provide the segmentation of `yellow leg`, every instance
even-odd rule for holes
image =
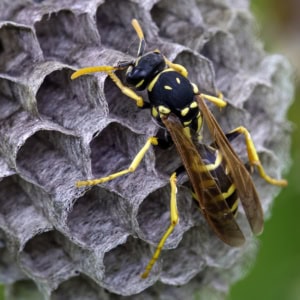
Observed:
[[[76,182],[76,187],[91,186],[106,182],[129,173],[134,172],[139,165],[141,161],[144,157],[146,153],[152,145],[157,145],[158,143],[157,138],[155,137],[150,137],[142,148],[135,157],[129,167],[129,168],[126,169],[112,174],[102,178],[89,180],[80,181]]]
[[[111,71],[107,72],[107,73],[113,81],[121,91],[124,94],[136,102],[136,105],[139,107],[143,107],[144,103],[143,98],[135,93],[133,90],[128,87],[126,87],[116,75],[114,72],[109,72]]]
[[[169,226],[167,230],[164,234],[159,243],[151,259],[145,269],[145,270],[141,276],[143,279],[147,278],[153,266],[157,260],[166,241],[169,236],[173,231],[176,225],[178,224],[179,218],[177,207],[176,192],[177,194],[176,179],[176,173],[173,173],[170,178],[171,193],[170,200],[170,215],[171,221]]]
[[[213,96],[205,94],[202,94],[201,92],[200,97],[201,97],[211,102],[217,106],[223,108],[221,107],[225,107],[227,104],[227,102],[223,100],[223,96],[221,92],[219,94],[218,92],[218,97]]]
[[[165,57],[164,58],[166,63],[168,67],[172,68],[173,69],[179,73],[183,76],[187,78],[188,76],[188,72],[185,67],[179,64],[172,63],[172,62]]]
[[[244,135],[248,154],[249,161],[252,166],[256,166],[259,172],[260,176],[264,179],[269,183],[273,185],[280,186],[282,187],[287,185],[287,181],[283,179],[279,180],[273,178],[266,174],[266,173],[260,161],[254,144],[250,134],[246,128],[241,126],[228,133],[233,133],[237,132]]]
[[[94,67],[89,67],[80,69],[75,72],[71,75],[71,79],[73,80],[81,76],[92,73],[99,72],[106,72],[112,80],[117,86],[121,91],[124,94],[135,101],[137,106],[139,107],[143,107],[144,103],[143,98],[135,93],[133,90],[128,87],[126,87],[116,75],[114,72],[115,70],[122,69],[122,67],[106,66],[96,66]]]

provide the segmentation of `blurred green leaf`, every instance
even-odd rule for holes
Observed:
[[[4,286],[2,285],[0,285],[0,300],[4,300]]]
[[[275,202],[270,220],[266,222],[264,234],[260,237],[261,246],[255,266],[248,276],[233,287],[229,299],[234,300],[262,299],[267,300],[300,300],[300,241],[299,234],[300,188],[299,182],[300,166],[300,136],[299,132],[300,124],[299,118],[300,112],[300,88],[298,87],[294,103],[289,112],[289,120],[295,124],[295,128],[292,137],[292,153],[293,163],[290,173],[287,178],[289,182],[289,186],[283,190]],[[277,15],[273,9],[273,2],[268,0],[253,0],[252,5],[253,10],[261,25],[261,29],[268,23],[267,27],[272,26],[269,22]],[[272,42],[267,35],[262,39],[266,41],[268,49],[272,49]],[[268,31],[268,29],[263,29],[262,35]],[[274,25],[278,20],[273,19]]]
[[[300,147],[299,131],[293,133],[293,165],[290,173],[288,177],[289,185],[280,195],[275,202],[270,220],[266,222],[265,230],[260,239],[261,243],[261,248],[255,265],[249,276],[234,286],[232,290],[230,300],[246,300],[250,299],[279,300],[300,300],[300,246],[299,231],[300,191],[299,180],[300,160],[299,145]],[[300,107],[299,103],[300,97],[298,93],[297,102],[293,106],[290,113],[290,120],[297,122],[293,117],[300,113]],[[297,125],[300,126],[299,121]]]

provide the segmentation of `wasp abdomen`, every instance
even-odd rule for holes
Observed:
[[[220,151],[212,147],[202,144],[197,147],[205,164],[200,172],[209,172],[214,179],[215,184],[208,186],[206,191],[202,191],[205,193],[209,192],[212,197],[212,201],[224,202],[225,201],[233,215],[236,215],[238,207],[238,201],[239,203],[238,194],[236,188],[232,180],[228,175],[226,169],[226,164]],[[194,192],[193,197],[195,198]]]

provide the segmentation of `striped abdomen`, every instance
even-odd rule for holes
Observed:
[[[209,172],[214,181],[209,180],[206,182],[202,182],[203,196],[209,198],[205,195],[209,194],[210,201],[223,202],[225,206],[228,206],[233,215],[236,215],[237,212],[239,199],[238,198],[238,194],[235,186],[226,170],[226,164],[220,151],[212,147],[202,144],[197,145],[198,150],[202,159],[205,164],[200,171],[203,172]],[[198,203],[200,202],[196,198],[195,194],[193,192],[193,196]],[[220,203],[219,207],[222,207],[222,204]],[[222,211],[218,212],[222,214]],[[225,199],[226,205],[224,202]]]

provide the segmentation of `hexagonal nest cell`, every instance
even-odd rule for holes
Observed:
[[[37,42],[36,37],[31,28],[21,24],[16,24],[9,22],[3,22],[0,25],[0,42],[1,48],[0,69],[1,71],[13,76],[22,76],[23,69],[31,69],[33,63],[41,59],[41,54],[39,49],[39,45]]]
[[[129,208],[125,206],[128,204],[120,197],[116,194],[101,188],[96,187],[93,188],[75,202],[71,212],[69,213],[67,223],[73,236],[82,244],[86,245],[89,247],[97,247],[107,245],[108,248],[113,243],[122,238],[125,234],[129,234],[131,226]]]
[[[249,128],[268,174],[279,178],[284,166],[279,164],[287,160],[289,138],[286,112],[292,98],[291,68],[283,56],[266,54],[253,32],[253,20],[245,1],[214,0],[184,1],[149,0],[145,1],[128,0],[46,1],[11,1],[0,14],[0,272],[0,280],[7,284],[7,295],[13,297],[55,299],[191,299],[196,292],[206,299],[225,297],[229,287],[255,255],[255,238],[251,236],[249,227],[241,208],[237,218],[247,234],[247,243],[241,248],[231,248],[216,237],[192,198],[187,176],[177,178],[177,202],[180,222],[168,238],[156,263],[146,280],[140,277],[170,223],[170,190],[169,177],[182,163],[174,145],[167,149],[151,146],[136,171],[97,186],[90,187],[76,187],[76,181],[94,179],[127,169],[150,136],[166,132],[153,123],[148,109],[140,110],[131,99],[124,95],[107,74],[92,74],[73,80],[69,78],[74,70],[92,65],[115,65],[121,61],[135,59],[140,41],[130,23],[133,18],[138,19],[144,31],[147,51],[159,48],[170,60],[184,65],[189,72],[189,78],[199,86],[200,91],[213,94],[221,90],[229,104],[221,112],[213,108],[215,116],[226,131],[241,125]],[[255,179],[265,213],[269,214],[272,200],[278,191],[255,174]],[[126,69],[115,72],[123,82]],[[241,139],[236,142],[238,150],[245,149]],[[148,102],[146,91],[138,92]],[[208,136],[204,126],[204,140]]]
[[[66,128],[84,131],[88,131],[92,127],[96,125],[95,120],[103,118],[107,111],[105,104],[99,102],[99,97],[100,91],[95,78],[88,76],[77,81],[72,81],[70,78],[73,71],[67,68],[61,68],[63,69],[53,71],[45,77],[36,94],[37,108],[40,115],[44,119],[49,120]]]
[[[69,55],[70,52],[75,51],[79,46],[82,49],[94,46],[99,47],[100,45],[100,41],[91,18],[91,15],[83,13],[78,14],[74,11],[66,9],[63,9],[56,12],[50,13],[45,13],[42,18],[34,24],[36,35],[42,50],[45,58],[52,59],[68,63],[74,63],[72,56]]]
[[[48,280],[51,277],[66,277],[68,273],[71,273],[73,269],[72,267],[72,263],[67,254],[63,250],[60,245],[56,241],[55,236],[55,232],[51,231],[39,234],[28,241],[20,255],[20,262],[24,269],[38,277]]]

